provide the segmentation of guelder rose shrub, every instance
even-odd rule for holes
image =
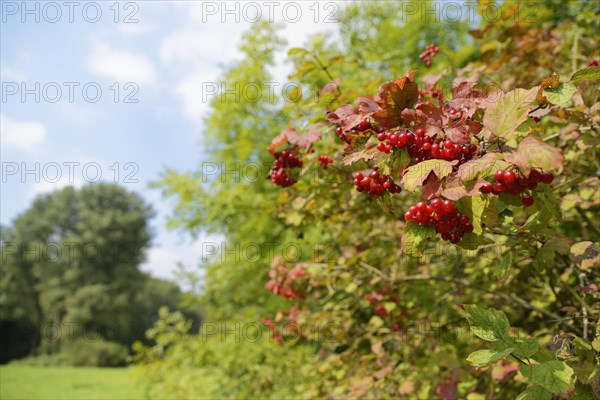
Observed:
[[[305,47],[288,50],[295,69],[290,77],[303,88],[291,102],[214,101],[206,130],[212,162],[261,162],[271,166],[261,181],[235,181],[226,173],[207,183],[201,173],[167,173],[162,185],[168,195],[176,197],[175,222],[188,231],[214,230],[225,235],[230,246],[279,243],[256,261],[218,259],[205,265],[203,294],[196,301],[206,310],[207,324],[195,336],[163,316],[152,333],[157,345],[138,350],[138,367],[154,397],[385,399],[515,399],[592,398],[600,396],[598,318],[600,314],[598,254],[600,202],[597,147],[600,133],[598,7],[591,2],[545,0],[533,3],[503,1],[492,21],[485,17],[492,2],[475,2],[478,27],[423,19],[420,13],[401,19],[403,2],[359,2],[344,9],[339,27],[340,43],[316,36]],[[244,43],[245,59],[227,71],[223,78],[228,82],[270,81],[265,68],[273,63],[274,31],[256,26]],[[265,328],[259,342],[229,340],[230,326],[257,321]],[[226,323],[221,330],[207,334],[216,321]]]
[[[507,279],[511,268],[531,268],[512,247],[524,243],[530,244],[529,255],[537,271],[552,267],[556,257],[572,257],[575,261],[570,267],[582,277],[584,286],[570,291],[596,292],[598,287],[589,284],[592,263],[597,265],[598,253],[591,241],[576,242],[557,233],[554,227],[562,218],[564,188],[574,180],[565,166],[565,153],[540,124],[541,118],[572,120],[579,111],[569,106],[577,91],[576,83],[600,79],[600,67],[582,68],[562,84],[557,73],[553,73],[531,88],[516,88],[507,92],[470,82],[455,82],[447,93],[419,90],[415,71],[380,86],[377,94],[358,97],[353,104],[342,105],[327,115],[328,125],[320,121],[304,134],[289,128],[273,139],[268,149],[275,159],[270,181],[284,188],[297,185],[287,193],[292,210],[303,213],[293,206],[297,202],[319,205],[317,194],[325,190],[328,183],[304,172],[303,166],[315,164],[337,176],[339,204],[354,202],[365,208],[380,207],[380,212],[397,221],[397,232],[402,252],[410,256],[420,257],[440,239],[476,254],[483,249],[503,242],[503,258],[485,263],[499,279]],[[455,305],[467,319],[473,335],[493,344],[490,348],[474,351],[465,359],[475,367],[485,370],[498,367],[501,381],[518,371],[522,391],[518,398],[544,398],[599,394],[600,376],[592,366],[597,361],[600,342],[597,335],[594,341],[589,316],[581,331],[579,322],[563,326],[570,331],[554,354],[539,344],[535,337],[518,338],[511,334],[509,321],[504,312],[480,305],[462,305]],[[363,297],[373,308],[369,324],[387,327],[388,338],[370,345],[374,353],[384,352],[385,342],[403,333],[402,320],[410,314],[393,285],[402,283],[391,276],[385,289],[375,290]],[[278,289],[277,271],[292,269],[273,264],[267,289],[288,299],[300,298],[307,305],[306,312],[323,299],[323,289],[334,276],[324,274],[313,265],[313,277],[303,292]],[[443,398],[454,398],[460,375],[454,374],[436,390]],[[329,137],[335,138],[337,148],[327,155],[328,162],[323,164],[323,154],[318,156],[315,147]],[[597,118],[590,109],[580,114],[597,134]],[[536,306],[507,291],[501,295],[534,310]],[[375,373],[376,380],[393,373],[393,366]],[[279,320],[288,325],[288,313],[279,314]],[[283,288],[296,278],[288,272]],[[424,77],[425,81],[435,86],[437,77]],[[358,288],[351,282],[345,292],[353,293]],[[293,306],[294,322],[298,321],[299,307]],[[310,274],[311,269],[300,263],[293,270],[300,268]],[[352,230],[357,221],[348,220],[346,229]],[[370,222],[376,230],[377,217],[371,215]],[[582,310],[594,307],[583,301]],[[277,342],[283,343],[282,334],[276,334]],[[553,323],[569,320],[558,317]],[[297,276],[308,279],[305,272]]]

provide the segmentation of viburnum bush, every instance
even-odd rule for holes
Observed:
[[[277,293],[272,279],[266,287],[284,297],[299,299],[293,307],[298,325],[331,319],[340,323],[332,345],[322,345],[323,373],[336,383],[312,394],[330,393],[353,397],[401,394],[427,397],[434,393],[445,399],[490,398],[549,399],[553,397],[591,398],[600,396],[598,316],[598,223],[598,158],[599,112],[598,89],[600,66],[585,65],[563,77],[554,70],[525,85],[515,76],[510,88],[486,78],[486,72],[497,79],[505,66],[482,67],[474,72],[472,67],[427,77],[414,70],[379,86],[378,92],[358,94],[351,102],[328,109],[326,118],[303,129],[286,128],[267,148],[275,158],[271,181],[288,189],[277,212],[296,232],[317,229],[333,252],[302,260],[303,295],[293,292]],[[459,317],[468,319],[471,334],[450,344],[441,338]],[[297,180],[280,180],[275,174],[286,166],[281,154],[294,154]],[[421,57],[429,67],[439,47],[429,44]],[[417,377],[427,366],[436,383],[432,386]],[[477,337],[493,346],[477,351]],[[507,314],[494,308],[507,309],[518,325],[511,327]],[[430,358],[415,365],[410,359],[425,354]],[[520,40],[527,45],[529,35],[522,31]],[[340,90],[332,105],[345,99]],[[420,323],[428,329],[414,333]],[[326,169],[317,171],[312,160]],[[428,344],[425,336],[435,336]]]
[[[597,148],[600,131],[598,2],[566,0],[458,2],[464,17],[472,10],[476,18],[452,22],[429,12],[455,6],[454,2],[417,1],[423,12],[410,13],[407,2],[346,2],[335,35],[313,37],[304,48],[289,49],[291,94],[274,102],[245,96],[245,83],[254,82],[267,94],[273,81],[267,70],[275,64],[278,41],[274,26],[255,24],[241,46],[244,58],[227,70],[222,78],[237,96],[214,96],[206,122],[204,151],[219,172],[209,177],[205,170],[166,173],[161,188],[177,200],[172,224],[195,234],[218,233],[225,237],[224,256],[211,258],[203,265],[202,294],[189,300],[206,317],[197,335],[182,328],[175,318],[161,317],[151,335],[154,345],[138,351],[138,365],[151,398],[443,399],[448,400],[591,398],[600,396],[598,319],[600,315],[599,268],[600,163]],[[265,168],[253,177],[240,175],[264,163]],[[250,333],[261,320],[264,335]]]

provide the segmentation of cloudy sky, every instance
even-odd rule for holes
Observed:
[[[217,80],[223,68],[241,57],[238,47],[242,33],[260,19],[284,24],[283,36],[288,40],[288,48],[302,45],[312,33],[334,31],[336,14],[342,3],[326,2],[228,2],[172,1],[22,2],[1,0],[0,79],[2,84],[0,110],[0,152],[2,167],[2,189],[0,193],[0,223],[6,225],[29,207],[35,196],[72,184],[78,187],[88,182],[103,181],[119,183],[141,194],[158,212],[152,223],[155,237],[148,262],[142,267],[156,276],[171,278],[177,260],[189,266],[198,265],[204,243],[221,240],[214,237],[202,237],[196,240],[166,229],[166,220],[171,204],[148,186],[166,167],[181,171],[192,169],[203,160],[201,141],[203,129],[202,122],[210,97],[203,94],[202,88]],[[283,81],[290,71],[290,66],[281,62],[273,71],[278,81]]]

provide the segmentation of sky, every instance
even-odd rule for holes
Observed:
[[[192,170],[202,162],[203,117],[207,114],[211,94],[208,90],[225,68],[241,58],[238,48],[242,34],[259,20],[282,24],[282,35],[288,42],[287,48],[302,46],[312,33],[334,34],[337,11],[344,5],[340,2],[305,2],[119,1],[28,2],[0,0],[0,158],[2,169],[0,197],[0,223],[5,226],[29,207],[36,196],[72,185],[76,187],[95,182],[114,182],[140,194],[157,212],[151,223],[154,239],[142,269],[157,277],[172,279],[178,261],[189,267],[199,266],[206,244],[222,242],[221,236],[201,235],[196,239],[176,231],[169,231],[165,224],[174,204],[149,186],[167,168],[183,171]],[[280,61],[273,71],[276,82],[285,82],[292,66]],[[286,49],[276,58],[284,61]]]

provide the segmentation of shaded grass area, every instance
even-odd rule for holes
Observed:
[[[0,366],[0,399],[4,400],[15,399],[58,399],[121,399],[126,400],[142,399],[142,391],[136,388],[129,368],[81,368],[14,366]]]

